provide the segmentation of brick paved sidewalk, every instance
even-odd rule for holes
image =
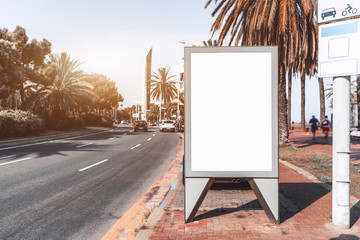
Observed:
[[[312,138],[312,133],[310,132],[305,132],[297,130],[291,130],[289,136],[290,142],[300,148],[304,148],[316,151],[331,156],[332,154],[332,137],[331,133],[330,136],[326,139],[325,140],[323,133],[322,135],[321,131],[317,131],[316,138],[314,141]],[[355,141],[351,140],[351,146],[350,144],[351,152],[351,161],[354,163],[359,163],[360,165],[360,141]]]
[[[158,240],[165,239],[259,239],[360,239],[360,210],[352,206],[351,211],[351,222],[352,226],[350,230],[337,229],[331,223],[331,192],[325,189],[284,165],[280,163],[280,201],[281,223],[277,225],[271,224],[256,199],[254,194],[246,183],[228,187],[224,189],[225,185],[215,184],[209,192],[195,218],[194,222],[184,225],[183,197],[183,186],[179,183],[175,193],[169,195],[172,199],[170,204],[165,207],[164,215],[153,229],[153,233],[150,239]]]
[[[180,181],[182,172],[177,175],[178,182],[177,187],[174,186],[160,206],[161,214],[150,224],[144,224],[145,231],[153,235],[149,238],[154,240],[169,239],[175,239],[179,240],[190,239],[286,239],[360,239],[360,209],[351,205],[351,229],[338,229],[331,222],[331,210],[332,198],[329,186],[323,187],[317,183],[307,174],[299,170],[295,171],[296,167],[285,162],[279,164],[280,200],[280,215],[281,223],[277,225],[270,223],[265,213],[262,209],[249,185],[245,182],[238,184],[214,184],[204,200],[193,222],[184,225],[184,188]],[[326,140],[320,137],[313,143],[311,137],[302,132],[292,131],[290,137],[291,141],[301,147],[331,155],[331,138]],[[358,146],[356,142],[351,144],[355,146],[356,150]],[[355,201],[356,205],[360,205],[360,201]],[[357,151],[360,155],[360,144]],[[135,239],[148,239],[140,237]]]

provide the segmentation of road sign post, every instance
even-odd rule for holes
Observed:
[[[334,224],[344,228],[350,228],[350,134],[350,77],[346,76],[347,77],[338,77],[334,78],[333,89],[333,164],[332,197],[333,199],[332,220]]]
[[[359,63],[360,65],[360,49],[359,45],[360,37],[360,19],[341,21],[333,23],[319,26],[319,56],[318,73],[319,77],[334,77],[333,86],[333,158],[332,181],[332,222],[336,225],[345,228],[350,228],[350,123],[350,76],[360,74]],[[318,0],[318,23],[325,23],[331,21],[342,20],[360,15],[360,0],[349,0],[345,1],[333,0]]]

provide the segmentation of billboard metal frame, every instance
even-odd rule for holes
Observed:
[[[185,133],[185,169],[186,177],[220,177],[218,178],[235,177],[278,177],[278,102],[278,58],[277,47],[185,47],[185,120],[186,124]],[[253,53],[271,53],[272,61],[272,146],[273,150],[272,163],[272,171],[253,171],[249,172],[243,171],[239,172],[239,171],[234,172],[230,171],[223,172],[203,171],[192,171],[191,168],[191,54],[196,53]]]
[[[279,185],[278,132],[278,47],[185,47],[185,76],[185,120],[186,124],[185,133],[184,166],[185,183],[184,216],[185,222],[189,222],[193,220],[202,202],[215,180],[215,178],[247,178],[248,181],[269,219],[273,223],[279,223],[280,218],[279,209]],[[272,105],[271,114],[272,124],[271,136],[272,156],[271,155],[272,166],[271,171],[192,171],[191,166],[191,97],[191,54],[198,53],[271,53],[271,93]]]

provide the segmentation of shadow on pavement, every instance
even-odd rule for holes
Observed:
[[[339,235],[341,236],[334,238],[329,239],[332,240],[342,240],[340,239],[349,240],[359,240],[360,238],[354,235],[344,234]]]
[[[242,210],[262,210],[257,200],[254,200],[238,207],[234,208],[218,208],[207,212],[202,214],[197,215],[194,219],[194,221],[198,221],[204,219],[206,219],[219,216],[228,214],[236,212]]]
[[[76,148],[82,143],[66,142],[63,143],[55,142],[54,143],[38,145],[34,145],[31,150],[11,152],[10,155],[7,151],[0,152],[0,161],[8,162],[29,156],[30,155],[36,154],[35,158],[39,158],[53,156],[68,156],[67,152],[81,151],[92,152],[96,152],[105,151],[111,146],[109,145],[97,144],[93,144],[89,145],[89,148],[83,147],[85,148]]]
[[[280,183],[279,189],[281,193],[298,207],[299,211],[300,212],[305,209],[312,204],[326,195],[331,193],[329,191],[315,183]],[[280,222],[284,222],[291,218],[297,214],[297,212],[293,212],[285,211],[280,216]]]
[[[353,206],[350,210],[350,228],[352,228],[356,222],[360,219],[360,209],[356,208],[358,207]],[[356,205],[360,205],[360,201],[358,201]],[[359,239],[358,237],[357,239]]]
[[[306,148],[310,146],[316,145],[327,146],[332,146],[332,138],[330,135],[327,139],[323,139],[325,138],[321,136],[319,137],[318,135],[314,141],[310,136],[309,139],[299,138],[291,138],[291,142],[297,145],[298,148]]]

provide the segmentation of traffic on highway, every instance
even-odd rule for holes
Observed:
[[[158,127],[149,126],[147,131],[135,131],[134,126],[117,124],[115,128],[95,133],[82,135],[74,137],[29,144],[0,148],[0,226],[0,239],[100,239],[114,224],[150,187],[167,169],[181,143],[180,139],[178,134],[160,133]]]

